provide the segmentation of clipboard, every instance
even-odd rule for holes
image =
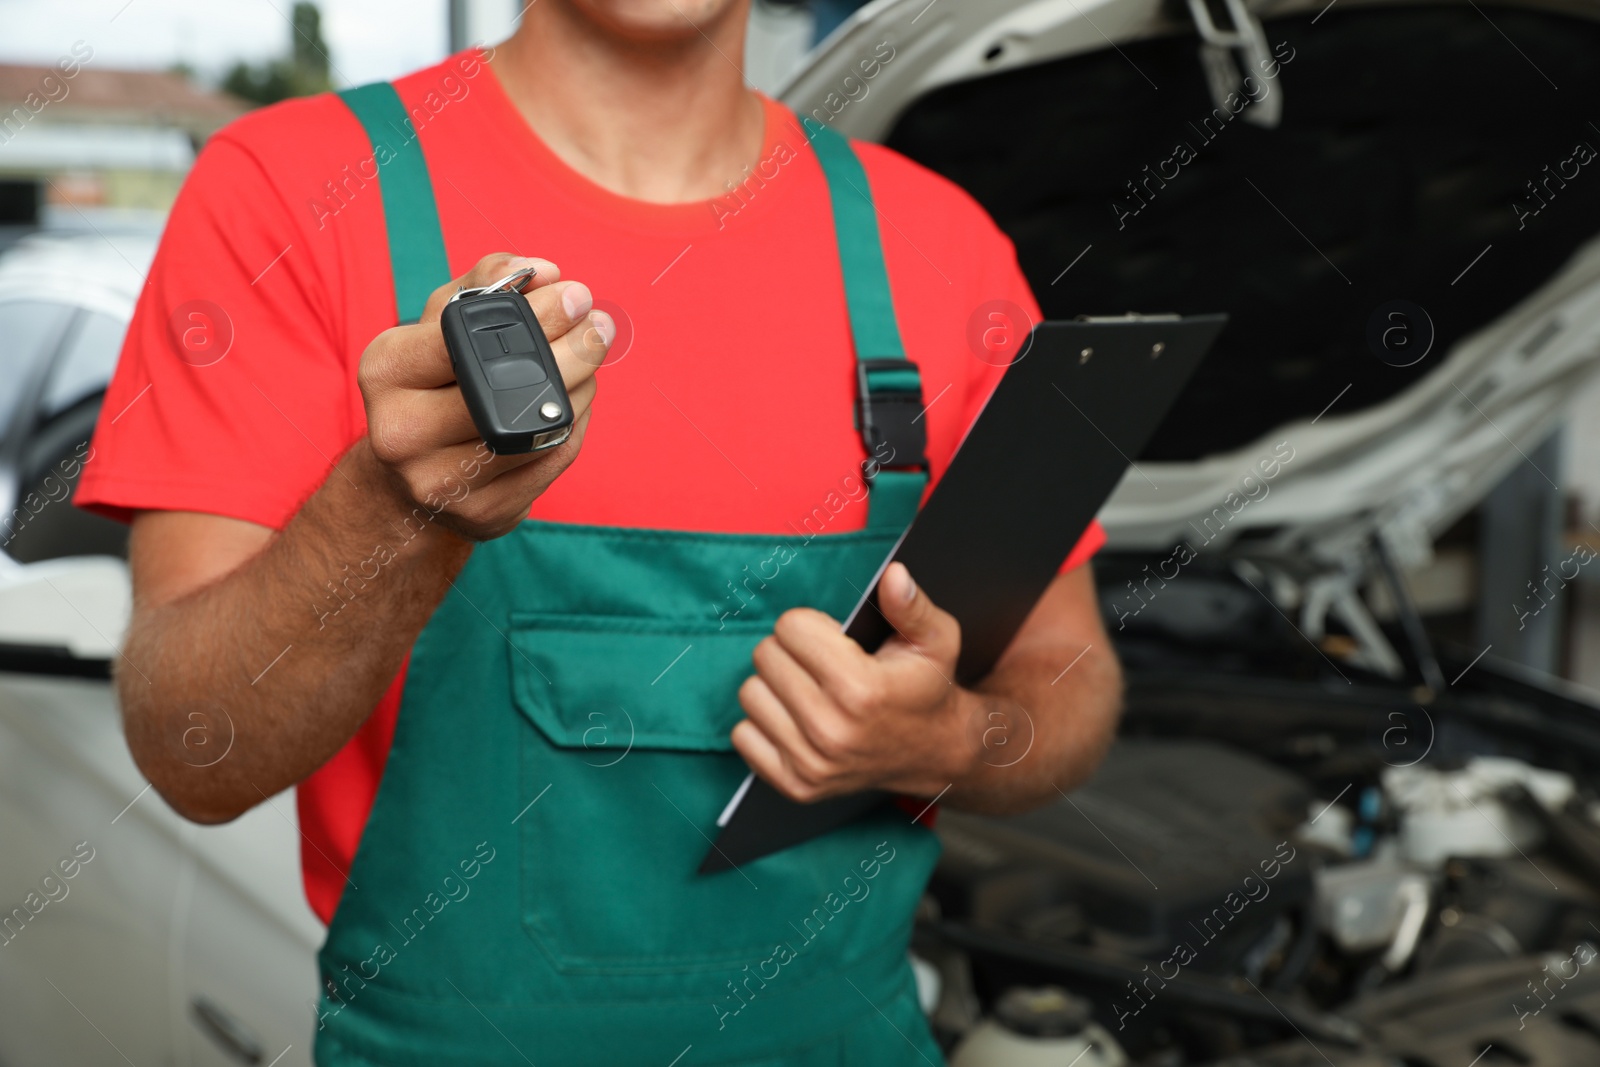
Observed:
[[[881,567],[843,628],[869,652],[876,650],[892,632],[876,603],[877,583],[890,562],[903,562],[923,590],[962,624],[962,646],[954,680],[966,686],[987,675],[1056,575],[1062,563],[1170,409],[1227,321],[1225,314],[1133,316],[1039,323],[1001,380],[929,498]],[[750,774],[718,818],[719,834],[698,870],[703,874],[726,870],[817,837],[877,808],[892,795],[876,790],[801,805]]]

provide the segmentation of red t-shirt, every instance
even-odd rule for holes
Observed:
[[[617,196],[576,173],[536,137],[479,54],[469,51],[395,83],[412,116],[432,177],[452,273],[458,276],[491,251],[542,256],[587,285],[620,324],[580,458],[532,507],[531,517],[561,522],[733,532],[784,533],[825,504],[829,533],[861,528],[867,511],[857,479],[865,451],[852,422],[856,374],[826,184],[794,115],[768,100],[762,162],[715,201],[657,205]],[[214,513],[281,529],[366,427],[355,374],[363,349],[395,319],[382,202],[364,130],[337,97],[322,95],[252,112],[210,139],[176,201],[104,406],[121,417],[100,424],[76,502],[121,518],[144,508]],[[963,190],[881,146],[857,143],[880,215],[880,232],[906,351],[922,372],[931,473],[936,480],[1001,374],[1003,361],[1039,313],[1007,239]],[[331,917],[378,785],[398,711],[402,672],[358,734],[298,790],[307,898],[324,921]],[[1062,567],[1078,566],[1104,541],[1094,526]]]

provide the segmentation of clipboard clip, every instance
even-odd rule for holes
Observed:
[[[1175,313],[1142,314],[1129,312],[1119,316],[1096,316],[1080,315],[1073,321],[1089,324],[1106,324],[1113,325],[1141,323],[1178,323],[1182,321],[1182,316]],[[1166,342],[1161,339],[1152,344],[1149,355],[1151,359],[1159,359],[1166,348]],[[1093,348],[1085,347],[1080,351],[1079,364],[1086,364],[1093,355]]]
[[[1132,322],[1178,322],[1182,320],[1182,316],[1177,313],[1159,313],[1145,314],[1129,312],[1121,315],[1102,316],[1078,315],[1071,321],[1086,323],[1102,324]]]

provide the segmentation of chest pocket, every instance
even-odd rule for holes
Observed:
[[[717,817],[748,771],[728,736],[742,715],[736,695],[756,643],[770,631],[771,620],[704,621],[524,612],[511,615],[509,658],[514,704],[529,726],[522,732],[521,789],[530,804],[518,818],[523,925],[556,968],[569,973],[640,974],[712,970],[737,981],[786,943],[795,957],[782,971],[797,983],[881,952],[886,938],[900,938],[927,873],[915,859],[873,886],[883,898],[844,907],[846,875],[861,883],[860,864],[889,849],[904,857],[928,851],[927,833],[896,818],[872,819],[733,870],[703,877],[695,872],[716,830]]]
[[[679,620],[645,617],[519,612],[511,616],[513,692],[516,705],[553,747],[588,750],[594,763],[623,759],[632,748],[696,752],[733,752],[729,732],[743,716],[735,695],[741,680],[752,672],[751,653],[772,626],[767,620]]]

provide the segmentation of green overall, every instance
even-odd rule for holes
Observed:
[[[319,961],[323,985],[315,1053],[318,1064],[436,1067],[534,1063],[540,1067],[724,1064],[870,1065],[943,1062],[918,1009],[906,953],[913,912],[938,852],[935,837],[896,808],[736,870],[696,875],[719,814],[748,771],[729,741],[753,648],[783,611],[803,604],[843,617],[914,514],[927,476],[921,468],[876,471],[866,528],[780,548],[774,536],[524,522],[510,534],[479,546],[415,643],[387,767]],[[856,410],[869,442],[875,435],[864,405],[921,388],[901,346],[865,174],[845,140],[808,121],[807,131],[828,181],[863,395]],[[417,318],[430,290],[450,278],[424,157],[391,86],[382,83],[343,93],[377,152],[400,322]],[[782,572],[732,619],[710,607],[732,579],[770,559]]]

